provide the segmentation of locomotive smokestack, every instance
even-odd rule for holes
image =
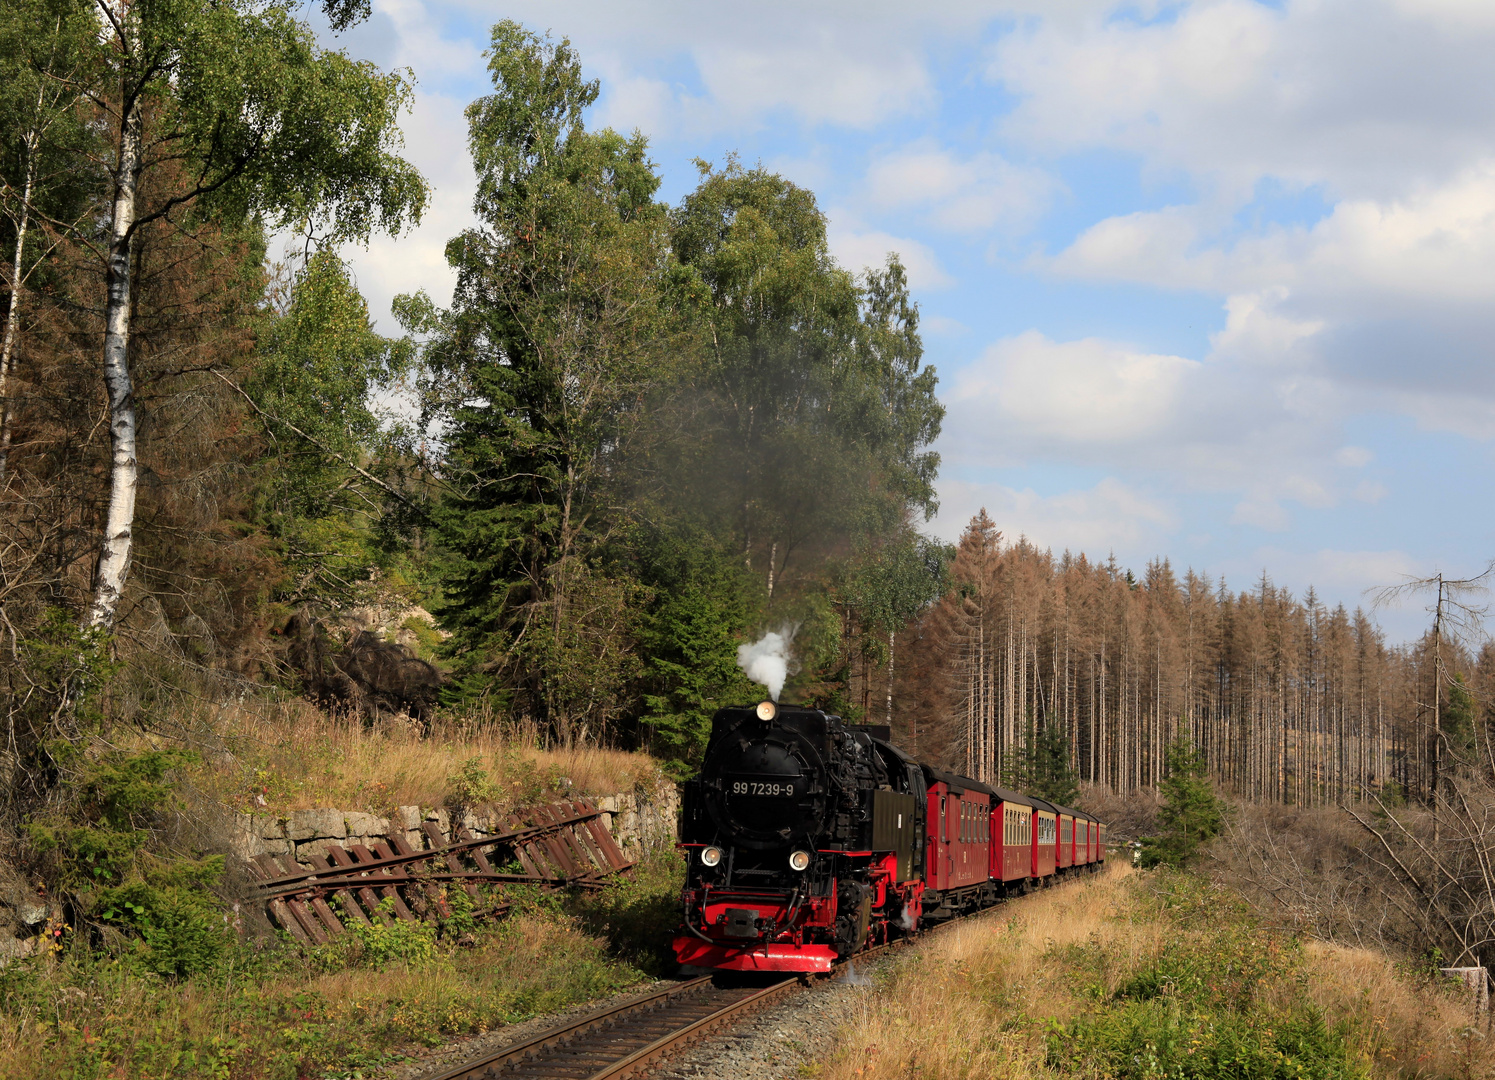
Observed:
[[[791,660],[791,646],[797,626],[785,625],[777,632],[767,632],[756,643],[739,645],[737,652],[737,662],[748,678],[766,686],[772,699],[777,702],[787,677]]]

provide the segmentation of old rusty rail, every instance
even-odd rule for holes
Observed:
[[[585,799],[526,809],[507,816],[504,831],[478,837],[461,827],[455,840],[447,842],[433,822],[422,825],[430,847],[416,850],[402,833],[394,833],[383,843],[329,847],[325,854],[306,854],[307,870],[289,856],[257,855],[251,863],[258,895],[277,924],[303,945],[324,944],[346,933],[346,923],[371,925],[373,920],[426,920],[451,916],[445,888],[459,884],[476,903],[481,899],[478,885],[535,884],[547,888],[600,888],[607,878],[634,865],[619,849],[596,807]],[[500,901],[473,909],[476,917],[494,917],[507,912],[509,904]],[[521,872],[494,869],[517,863]]]

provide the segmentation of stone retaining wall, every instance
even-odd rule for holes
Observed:
[[[308,869],[307,854],[324,854],[328,848],[380,842],[399,834],[417,851],[430,847],[422,825],[432,821],[447,841],[453,839],[453,816],[447,809],[400,806],[391,817],[333,809],[308,809],[276,814],[265,812],[236,815],[232,852],[243,861],[261,854],[290,855]],[[633,859],[647,851],[674,844],[678,836],[679,794],[675,785],[665,784],[650,796],[629,792],[592,798],[621,849]],[[479,836],[504,831],[499,815],[488,810],[463,811],[455,822]]]

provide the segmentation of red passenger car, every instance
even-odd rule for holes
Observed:
[[[1000,883],[1006,892],[1022,890],[1031,874],[1032,851],[1031,840],[1033,808],[1032,801],[1026,796],[1001,788],[992,788],[993,796],[991,830],[994,842],[991,847],[989,873],[994,882]]]
[[[1073,811],[1064,807],[1058,807],[1059,836],[1057,854],[1057,868],[1060,874],[1074,866],[1074,848],[1075,816]]]
[[[1032,822],[1032,842],[1031,877],[1037,881],[1051,877],[1056,873],[1058,837],[1058,811],[1053,804],[1035,797],[1029,797],[1034,807]]]
[[[932,918],[947,917],[983,901],[988,883],[991,789],[975,780],[925,766],[928,808],[927,847],[924,910]]]

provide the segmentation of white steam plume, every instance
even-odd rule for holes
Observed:
[[[739,645],[737,652],[737,662],[748,678],[766,686],[772,699],[777,702],[790,670],[792,660],[791,647],[797,626],[786,625],[777,632],[767,632],[755,643]]]

